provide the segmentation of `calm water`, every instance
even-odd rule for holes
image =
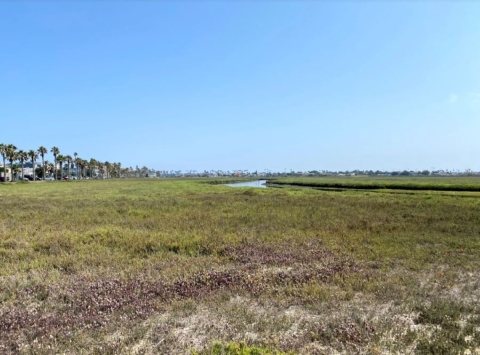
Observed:
[[[241,182],[237,183],[227,184],[227,186],[234,187],[249,187],[262,188],[266,188],[266,180],[256,180],[258,181]]]

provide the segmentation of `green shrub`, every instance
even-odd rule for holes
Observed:
[[[465,340],[470,337],[475,341],[478,337],[472,324],[478,321],[477,317],[470,317],[469,321],[466,326],[461,326],[459,320],[469,314],[471,315],[473,310],[461,304],[450,301],[435,301],[428,307],[419,307],[419,315],[416,321],[418,324],[435,325],[432,335],[428,338],[424,338],[419,341],[416,348],[416,353],[423,355],[439,355],[462,354],[468,349],[474,344]]]
[[[292,353],[287,353],[277,350],[269,348],[259,347],[254,346],[249,348],[245,343],[230,343],[226,345],[220,343],[216,343],[209,349],[207,349],[200,353],[192,350],[192,355],[230,355],[283,355],[294,354]]]

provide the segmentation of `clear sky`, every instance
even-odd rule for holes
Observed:
[[[160,170],[246,169],[255,170],[335,170],[372,169],[389,170],[418,169],[480,169],[480,2],[434,1],[331,1],[177,1],[75,1],[0,1],[0,143],[12,143],[21,149],[58,146],[62,154],[78,153],[81,158],[114,162],[121,161],[123,166],[146,166]]]

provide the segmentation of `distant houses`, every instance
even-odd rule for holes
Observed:
[[[146,173],[145,177],[150,178],[156,178],[157,176],[156,171],[154,170],[148,170],[147,175]]]
[[[8,168],[8,167],[4,169],[3,165],[4,164],[0,163],[0,169],[3,171],[0,171],[0,181],[10,181],[10,176],[11,176],[10,172],[11,172],[10,168]]]
[[[24,176],[33,176],[34,174],[34,170],[38,168],[41,168],[41,164],[35,162],[34,166],[31,162],[25,162],[23,165],[23,170],[22,172],[22,168],[19,164],[19,170],[17,175]]]
[[[34,166],[31,162],[24,162],[23,167],[23,172],[21,164],[14,164],[14,167],[19,167],[16,169],[14,169],[14,175],[17,176],[33,176],[34,172],[34,170],[41,167],[41,164],[35,162]],[[0,177],[4,178],[6,173],[6,177],[5,179],[6,181],[10,181],[11,171],[11,169],[8,164],[4,169],[3,164],[4,163],[0,162],[0,169],[2,169],[0,173]],[[4,170],[7,172],[2,171]]]

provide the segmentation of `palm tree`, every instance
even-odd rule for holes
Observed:
[[[121,170],[122,172],[121,167],[121,163],[119,162],[116,164],[117,168],[118,174],[117,178],[120,178],[121,176]]]
[[[1,145],[0,143],[0,155],[2,156],[3,162],[3,175],[4,181],[7,181],[6,174],[6,160],[7,150],[6,145],[2,143]]]
[[[96,167],[97,163],[97,161],[93,158],[91,158],[88,164],[89,165],[90,173],[90,177],[93,178],[93,168]]]
[[[21,150],[19,150],[17,154],[17,157],[20,162],[21,166],[22,176],[22,180],[24,177],[24,162],[28,159],[28,155],[25,151]]]
[[[106,177],[109,178],[109,173],[111,169],[111,162],[110,164],[107,160],[104,164],[104,165],[106,168]]]
[[[11,176],[11,181],[13,181],[13,163],[16,159],[17,161],[17,153],[16,151],[17,147],[12,144],[8,144],[10,145],[7,145],[7,155],[6,153],[7,158],[10,162]]]
[[[74,152],[73,156],[74,154],[75,165],[76,177],[78,180],[78,160],[77,162],[78,153],[76,152]]]
[[[48,172],[50,176],[52,174],[54,169],[54,165],[48,161],[45,161],[44,170],[45,168]]]
[[[30,157],[32,163],[33,175],[33,181],[37,180],[36,179],[36,175],[35,168],[36,159],[38,158],[38,155],[36,151],[34,150],[29,150],[27,154],[28,157]],[[43,179],[45,176],[44,174]],[[22,168],[23,170],[23,167]]]
[[[67,162],[68,166],[67,165],[68,171],[68,175],[67,175],[70,180],[70,165],[72,161],[72,157],[69,155],[67,155],[64,157],[66,162]]]
[[[88,165],[88,161],[86,160],[82,160],[83,171],[83,175],[85,178],[87,174],[86,170]]]
[[[86,177],[86,168],[88,164],[89,163],[85,160],[80,158],[78,158],[78,163],[80,167],[80,177],[82,178]]]
[[[19,174],[20,168],[21,167],[17,164],[14,164],[12,168],[12,172],[13,172],[16,179],[17,179]]]
[[[79,176],[79,169],[82,169],[83,168],[82,163],[83,162],[82,159],[77,157],[74,161],[76,169],[76,177],[78,180]]]
[[[48,151],[45,147],[41,146],[40,146],[37,151],[39,155],[40,155],[42,159],[43,174],[43,178],[44,180],[46,176],[44,156]]]
[[[55,181],[57,178],[57,157],[60,153],[59,148],[54,146],[54,147],[51,148],[51,151],[54,157],[54,173]]]
[[[56,162],[59,163],[60,167],[60,180],[63,180],[63,164],[65,161],[66,160],[64,156],[60,154],[59,153],[56,157]],[[57,179],[57,173],[55,170],[55,179]],[[55,167],[56,169],[56,166]]]
[[[103,163],[99,162],[97,162],[98,166],[99,172],[102,178],[104,178],[105,170],[105,165]]]

